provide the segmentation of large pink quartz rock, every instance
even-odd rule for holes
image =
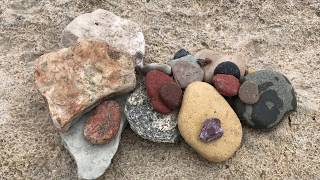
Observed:
[[[48,103],[50,114],[55,126],[60,130],[66,131],[79,117],[93,108],[98,103],[105,98],[130,92],[136,87],[136,80],[133,59],[130,55],[114,48],[103,42],[97,41],[83,40],[71,47],[54,52],[46,54],[36,60],[35,79],[37,87]]]

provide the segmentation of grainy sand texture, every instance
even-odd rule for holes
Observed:
[[[285,74],[295,87],[298,98],[298,111],[285,118],[278,127],[268,132],[257,131],[245,126],[242,146],[233,158],[223,163],[210,163],[200,157],[184,142],[177,144],[161,144],[149,142],[137,136],[128,128],[124,132],[120,146],[111,166],[100,179],[283,179],[318,179],[320,172],[320,108],[320,0],[291,1],[279,0],[275,1],[239,0],[116,0],[1,0],[0,5],[0,148],[0,179],[77,179],[76,165],[71,156],[63,146],[61,140],[52,123],[48,119],[48,110],[44,101],[36,89],[33,76],[35,59],[43,54],[60,48],[61,32],[70,21],[79,15],[100,8],[111,11],[120,16],[134,21],[141,25],[146,39],[146,62],[167,62],[179,48],[184,47],[193,52],[206,47],[223,52],[241,52],[248,56],[250,69],[274,69]]]

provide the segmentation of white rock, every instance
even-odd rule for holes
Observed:
[[[64,29],[61,43],[66,47],[71,45],[80,39],[86,38],[93,39],[101,40],[105,41],[112,46],[124,51],[127,51],[129,54],[134,55],[138,52],[141,52],[144,56],[145,52],[145,43],[144,36],[140,27],[137,23],[131,21],[120,17],[108,11],[101,9],[99,9],[93,12],[81,15],[76,18]]]
[[[113,158],[118,148],[120,139],[121,138],[121,134],[127,123],[127,121],[123,113],[122,114],[120,127],[118,132],[114,139],[107,144],[101,145],[94,145],[90,143],[85,139],[83,135],[83,131],[85,123],[88,118],[89,113],[84,116],[75,124],[70,128],[68,132],[60,133],[62,139],[66,148],[71,154],[75,160],[77,165],[78,171],[78,175],[80,179],[95,179],[99,177],[104,174],[105,170],[110,166],[112,158]],[[121,103],[123,109],[125,103]]]

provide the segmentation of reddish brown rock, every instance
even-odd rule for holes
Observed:
[[[95,144],[103,144],[107,143],[112,140],[112,139],[117,133],[119,129],[120,125],[121,117],[120,106],[117,102],[113,101],[105,101],[96,107],[88,121],[86,123],[84,129],[84,136],[90,143]]]
[[[163,85],[160,90],[160,97],[163,102],[172,110],[174,110],[180,107],[182,99],[182,90],[180,86],[176,83],[171,83],[169,84]]]
[[[171,112],[170,108],[165,105],[160,98],[160,90],[162,86],[174,82],[172,78],[166,74],[160,71],[156,70],[151,70],[153,71],[148,72],[146,76],[145,82],[148,96],[151,98],[151,103],[155,111],[166,114],[167,113]]]
[[[240,84],[239,80],[235,77],[233,75],[219,74],[218,74],[213,77],[213,83],[218,92],[224,96],[228,96],[229,97],[237,95],[239,90]]]
[[[84,40],[69,48],[46,54],[36,60],[35,77],[36,84],[40,92],[44,97],[48,103],[50,115],[56,127],[60,130],[67,130],[76,120],[93,107],[102,99],[111,96],[130,92],[135,88],[136,82],[133,58],[128,54],[114,48],[103,42]]]

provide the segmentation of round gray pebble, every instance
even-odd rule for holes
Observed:
[[[147,95],[145,87],[142,83],[129,97],[126,103],[124,111],[131,128],[134,132],[143,138],[151,141],[156,142],[174,143],[179,141],[180,134],[177,128],[177,113],[176,111],[166,115],[154,111],[150,103],[149,98]]]
[[[254,103],[258,102],[260,95],[259,97],[259,92],[258,85],[253,81],[248,80],[244,82],[243,82],[240,87],[238,95],[241,101],[246,104],[256,104]]]

